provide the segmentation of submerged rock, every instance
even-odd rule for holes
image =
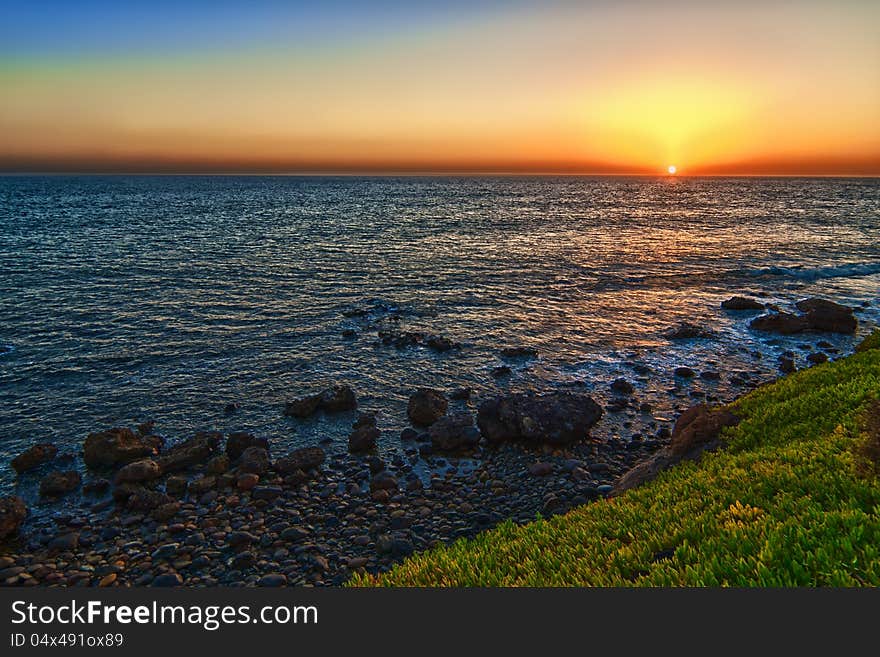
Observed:
[[[710,329],[687,322],[684,322],[679,325],[671,329],[666,333],[666,337],[672,340],[676,340],[700,338],[710,338],[715,337],[715,332]]]
[[[81,483],[81,477],[79,473],[75,471],[66,471],[64,472],[53,472],[49,474],[41,481],[39,491],[41,496],[61,496],[73,491],[80,487]]]
[[[411,422],[418,426],[428,426],[435,422],[446,413],[448,406],[448,402],[442,393],[436,390],[429,388],[420,388],[410,396],[407,409],[407,414]]]
[[[308,396],[286,403],[284,414],[291,417],[306,418],[321,410],[327,413],[336,413],[357,409],[356,395],[351,386],[343,384],[330,387],[318,394]]]
[[[465,412],[445,416],[441,418],[431,426],[428,432],[433,449],[444,451],[449,451],[473,448],[480,442],[480,432],[474,424],[472,414]]]
[[[169,450],[160,456],[157,461],[163,473],[175,472],[187,469],[207,461],[219,446],[222,436],[219,432],[199,432],[193,437],[175,445]]]
[[[57,455],[58,451],[57,447],[53,444],[49,443],[40,443],[31,447],[11,460],[11,464],[16,473],[22,473],[33,469],[53,459]]]
[[[226,454],[232,462],[239,459],[246,449],[253,446],[260,447],[268,451],[269,447],[268,440],[263,437],[259,438],[248,432],[243,432],[239,431],[228,434],[225,448]]]
[[[515,347],[508,347],[501,350],[502,356],[510,358],[532,358],[537,357],[538,354],[537,350],[531,347],[521,346]]]
[[[802,312],[806,313],[806,319],[810,329],[815,331],[848,334],[855,333],[858,325],[858,321],[852,308],[827,300],[816,298],[809,298],[795,303],[796,307]]]
[[[349,451],[354,453],[368,451],[375,448],[377,441],[381,434],[376,424],[376,417],[374,413],[361,413],[354,425],[348,441]]]
[[[748,326],[753,329],[768,332],[778,333],[786,335],[799,333],[807,330],[808,324],[805,317],[785,312],[776,312],[762,315],[753,319]]]
[[[764,304],[754,299],[740,296],[735,296],[722,302],[720,307],[726,310],[745,311],[759,311],[764,309]]]
[[[115,481],[116,484],[125,483],[135,483],[152,480],[158,478],[161,474],[161,470],[159,464],[155,461],[151,459],[143,459],[129,463],[116,472]]]
[[[276,471],[283,473],[292,473],[298,470],[306,471],[318,468],[324,461],[326,457],[324,450],[319,447],[304,447],[292,451],[287,456],[277,459],[273,466]]]
[[[0,498],[0,540],[5,540],[17,535],[22,524],[27,517],[28,511],[24,502],[20,497],[14,496],[5,496]]]
[[[561,445],[568,444],[587,438],[591,427],[603,416],[603,409],[588,395],[566,392],[557,392],[542,394],[528,392],[499,397],[483,402],[479,407],[477,423],[483,436],[491,443],[510,441],[520,441]]]

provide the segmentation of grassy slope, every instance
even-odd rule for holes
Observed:
[[[470,540],[414,556],[381,577],[355,576],[351,585],[430,586],[509,586],[704,585],[709,586],[880,585],[880,481],[856,477],[852,449],[858,438],[862,410],[870,399],[880,397],[880,350],[874,349],[793,374],[741,398],[732,407],[744,420],[728,433],[729,448],[667,471],[657,480],[616,498],[585,506],[564,515],[518,527],[509,522]]]

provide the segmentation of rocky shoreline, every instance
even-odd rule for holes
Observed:
[[[401,452],[384,460],[374,451],[379,433],[374,412],[358,410],[357,392],[343,383],[288,402],[282,412],[295,421],[322,413],[352,420],[347,452],[329,454],[320,447],[307,447],[276,455],[268,439],[245,432],[204,432],[170,445],[152,423],[93,432],[84,440],[81,457],[89,473],[85,480],[54,444],[37,444],[15,458],[10,465],[21,475],[48,470],[40,482],[41,503],[29,520],[24,499],[0,497],[0,584],[15,586],[215,586],[340,585],[356,571],[381,572],[413,552],[475,534],[508,519],[520,523],[567,510],[615,492],[614,485],[635,468],[679,444],[682,427],[657,414],[632,383],[651,379],[652,371],[634,359],[628,364],[634,376],[610,380],[603,404],[579,388],[541,394],[522,392],[470,401],[466,388],[445,392],[427,388],[412,391],[406,414],[412,426],[400,428]],[[725,312],[764,313],[751,320],[752,329],[785,335],[828,332],[852,335],[858,326],[852,309],[818,298],[797,303],[798,315],[769,307],[752,298],[734,297],[721,304]],[[727,395],[677,387],[670,392],[680,410],[697,402],[724,401],[763,382],[760,374],[679,367],[672,373],[677,381],[700,381],[710,386],[723,378],[729,385]],[[459,347],[441,335],[378,336],[386,345],[411,340],[442,351]],[[670,329],[670,340],[711,338],[711,328],[686,324]],[[836,355],[831,344],[819,338],[803,362],[812,366]],[[51,512],[53,501],[75,492],[82,495],[83,505]],[[533,358],[536,354],[524,347],[508,347],[501,353],[510,358]],[[778,359],[778,372],[793,371],[798,360],[793,352]],[[613,426],[602,438],[590,434],[599,421]]]

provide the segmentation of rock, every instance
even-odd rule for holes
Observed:
[[[270,573],[263,576],[257,581],[257,585],[261,587],[282,587],[287,585],[288,581],[287,577],[283,574],[279,573]]]
[[[655,478],[659,473],[683,460],[692,460],[697,458],[705,451],[717,448],[720,444],[720,435],[723,429],[738,424],[739,418],[725,408],[712,408],[704,403],[690,408],[679,417],[673,428],[670,444],[633,468],[620,478],[611,491],[611,495],[618,495],[626,490],[639,486]]]
[[[98,587],[102,588],[110,586],[116,582],[118,575],[115,573],[109,573],[102,578],[99,582]]]
[[[509,347],[502,349],[501,353],[503,357],[514,358],[532,358],[537,357],[538,353],[537,350],[531,347],[521,346],[514,347]]]
[[[105,492],[110,486],[110,481],[103,478],[96,478],[88,481],[83,485],[83,493],[88,494],[100,494]]]
[[[825,353],[821,352],[812,352],[807,357],[807,361],[814,365],[823,363],[828,361],[828,357]]]
[[[421,426],[428,426],[435,422],[446,413],[448,406],[448,402],[441,392],[428,388],[420,388],[410,396],[407,409],[407,414],[410,420],[414,425]]]
[[[79,473],[75,471],[67,471],[63,472],[53,472],[47,475],[40,483],[39,491],[41,496],[62,496],[79,488],[81,481],[81,477]]]
[[[603,416],[603,410],[593,399],[586,395],[569,392],[556,392],[541,394],[527,392],[498,397],[484,402],[479,407],[477,423],[482,433],[490,443],[518,440],[533,443],[545,443],[553,445],[565,445],[587,438],[591,427]]]
[[[223,435],[218,432],[199,432],[193,437],[175,445],[157,459],[162,472],[167,473],[181,471],[203,463],[211,457],[219,445]]]
[[[16,473],[20,474],[33,469],[53,459],[57,455],[58,451],[57,447],[53,444],[49,443],[40,443],[31,447],[11,460],[11,464]]]
[[[156,507],[151,513],[151,517],[158,522],[166,522],[169,520],[179,512],[181,506],[179,502],[169,502]]]
[[[511,375],[512,371],[510,367],[506,365],[497,366],[492,369],[490,373],[493,378],[502,378]]]
[[[187,489],[190,495],[199,496],[216,487],[217,479],[213,476],[210,475],[198,477],[188,482]]]
[[[283,489],[278,486],[272,486],[266,485],[264,486],[257,486],[253,489],[251,494],[253,499],[258,500],[265,500],[270,501],[277,498],[283,494]]]
[[[348,385],[336,385],[326,390],[321,396],[321,409],[328,413],[335,413],[357,409],[357,403],[356,396],[352,388]]]
[[[710,338],[715,337],[714,331],[691,323],[684,322],[678,326],[671,329],[665,334],[668,339],[675,340],[701,338]]]
[[[227,472],[230,466],[230,458],[225,454],[221,454],[211,458],[206,465],[206,473],[214,475],[220,475]]]
[[[235,402],[230,402],[225,405],[224,410],[224,415],[228,416],[233,414],[237,412],[239,408],[239,404]]]
[[[130,493],[125,500],[125,507],[134,511],[150,511],[171,503],[176,502],[170,496],[159,491],[141,488],[130,489]]]
[[[805,331],[809,327],[806,317],[784,312],[778,312],[761,315],[755,318],[749,324],[750,328],[757,330],[782,334],[786,335],[799,333]]]
[[[308,537],[308,532],[298,527],[289,527],[282,531],[279,536],[281,540],[291,543],[296,543],[301,541]]]
[[[242,491],[247,491],[251,490],[259,483],[260,479],[259,475],[252,473],[244,473],[239,475],[236,481],[237,488]]]
[[[353,329],[344,329],[341,333],[342,337],[348,339],[353,339],[358,337],[357,331]]]
[[[381,434],[376,425],[376,417],[374,413],[360,413],[358,418],[354,425],[348,440],[349,451],[353,453],[364,452],[374,449],[377,441]]]
[[[454,349],[459,348],[459,345],[447,337],[431,334],[424,337],[424,342],[425,346],[435,351],[444,352]]]
[[[304,447],[292,451],[288,455],[277,460],[274,465],[274,469],[281,473],[292,473],[298,470],[306,471],[318,468],[324,461],[326,457],[324,450],[319,447]]]
[[[467,387],[461,387],[463,388],[458,388],[450,392],[449,397],[450,399],[458,401],[466,401],[470,399],[473,392],[471,388]]]
[[[80,538],[80,534],[77,532],[70,532],[56,537],[49,541],[46,548],[51,552],[64,552],[74,550],[79,546]]]
[[[261,447],[254,446],[246,448],[241,456],[238,467],[240,473],[253,473],[261,476],[267,473],[271,466],[268,451]]]
[[[430,427],[428,433],[433,448],[442,451],[449,451],[473,448],[480,442],[480,432],[474,425],[473,416],[467,412],[461,412],[442,417]]]
[[[528,473],[534,476],[546,476],[552,474],[554,470],[554,467],[552,463],[544,462],[539,462],[528,465]]]
[[[183,585],[183,579],[180,574],[168,572],[170,573],[163,573],[154,577],[150,585],[153,587],[175,587]]]
[[[261,447],[269,452],[269,444],[267,439],[263,437],[259,438],[248,432],[235,432],[228,434],[225,448],[226,454],[231,462],[239,459],[245,450],[249,447]]]
[[[370,488],[372,492],[380,490],[397,491],[399,487],[397,479],[388,471],[386,470],[375,475],[370,482]]]
[[[146,481],[150,481],[157,478],[161,475],[161,471],[157,462],[151,459],[141,459],[130,463],[122,467],[116,474],[114,481],[116,484],[125,483],[137,483]]]
[[[806,320],[811,330],[823,332],[830,332],[846,334],[852,334],[856,332],[858,323],[852,308],[830,301],[817,298],[810,298],[799,301],[795,304],[799,311],[806,313]]]
[[[22,498],[15,496],[5,496],[0,498],[0,540],[5,540],[17,535],[21,526],[28,514],[28,510]]]
[[[178,475],[175,475],[168,478],[166,482],[166,494],[181,496],[187,491],[188,481],[186,477]]]
[[[721,376],[719,372],[712,370],[705,370],[700,373],[700,378],[704,380],[711,381],[715,381],[720,380]]]
[[[764,309],[764,304],[754,299],[740,296],[735,296],[722,302],[720,307],[726,310],[743,311],[759,311]]]
[[[149,440],[145,436],[137,435],[128,428],[114,428],[106,431],[89,434],[86,439],[83,446],[83,458],[87,466],[91,468],[113,467],[133,461],[141,458],[153,456],[156,452],[155,444]]]
[[[634,386],[628,381],[622,378],[617,378],[610,384],[610,388],[613,392],[624,395],[631,395],[634,391]]]
[[[675,367],[674,374],[676,377],[687,378],[691,378],[695,376],[696,372],[692,368],[684,366]]]
[[[792,373],[796,371],[796,367],[795,362],[793,358],[788,356],[781,356],[778,361],[780,371],[785,374]]]
[[[285,415],[300,418],[305,418],[311,416],[318,410],[322,410],[327,413],[336,413],[357,409],[357,400],[353,389],[348,385],[335,385],[316,395],[309,396],[287,403],[285,409]]]
[[[400,437],[402,441],[409,442],[417,439],[419,434],[417,431],[412,428],[408,427],[401,431]]]

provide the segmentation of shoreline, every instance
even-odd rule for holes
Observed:
[[[540,515],[557,515],[610,494],[614,483],[639,463],[670,444],[669,423],[660,423],[656,434],[623,439],[632,429],[620,411],[634,404],[632,384],[622,379],[610,382],[613,400],[602,409],[617,436],[572,441],[564,445],[524,446],[521,441],[472,448],[466,455],[434,453],[428,431],[408,430],[404,451],[385,462],[369,450],[370,422],[365,420],[366,454],[321,454],[319,463],[296,467],[279,466],[285,455],[272,453],[266,439],[239,436],[235,453],[230,451],[230,437],[202,435],[166,449],[147,426],[125,436],[137,445],[157,448],[155,454],[143,452],[163,466],[161,474],[131,472],[119,480],[123,467],[107,475],[118,479],[112,495],[97,499],[89,508],[57,513],[28,522],[19,543],[0,546],[0,582],[6,585],[141,586],[343,585],[353,574],[380,574],[409,555],[474,535],[508,520],[524,525]],[[419,460],[436,461],[427,486],[413,470]],[[703,402],[704,396],[668,391],[677,401]],[[254,464],[243,465],[246,450],[269,448],[267,454],[252,453]],[[349,404],[339,412],[354,422],[356,416]],[[58,481],[59,490],[80,483]],[[743,387],[754,388],[761,382],[748,379]],[[681,338],[694,339],[693,326]]]

